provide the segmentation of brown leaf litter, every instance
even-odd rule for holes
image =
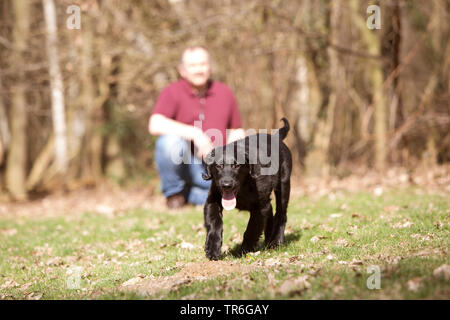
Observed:
[[[109,184],[105,184],[93,189],[80,189],[65,193],[61,192],[57,192],[38,198],[23,202],[16,202],[0,201],[0,217],[11,217],[44,218],[64,216],[67,217],[76,217],[81,215],[85,212],[94,212],[105,217],[110,219],[136,208],[163,211],[168,211],[181,214],[187,210],[192,210],[196,207],[190,206],[176,211],[167,209],[165,198],[159,194],[155,194],[153,190],[147,187],[139,189],[128,189]]]
[[[94,188],[77,189],[66,192],[56,190],[53,194],[48,195],[23,202],[11,202],[0,197],[0,217],[26,217],[41,218],[61,216],[78,216],[87,211],[95,212],[108,218],[112,218],[134,208],[168,211],[166,205],[164,197],[155,191],[155,187],[151,186],[128,188],[122,188],[116,184],[105,183]],[[329,179],[317,178],[292,179],[291,197],[304,196],[319,197],[327,195],[332,196],[341,191],[359,192],[363,190],[372,192],[376,189],[403,188],[412,184],[416,187],[420,187],[424,192],[441,194],[447,196],[450,192],[450,165],[444,165],[433,168],[412,170],[404,168],[391,168],[381,174],[374,171],[368,171],[363,168],[352,170],[352,174],[343,178],[331,177]],[[393,206],[385,208],[386,212],[396,212],[399,208]],[[186,209],[176,210],[169,211],[182,214]],[[9,230],[5,235],[10,235],[15,231]],[[345,210],[348,208],[344,204],[340,209]],[[186,206],[188,211],[196,207]]]
[[[391,167],[387,170],[382,172],[377,172],[374,170],[368,170],[364,167],[352,167],[351,174],[343,177],[331,176],[326,179],[319,177],[301,177],[300,181],[291,187],[291,196],[307,196],[316,197],[329,196],[332,200],[335,194],[341,191],[358,192],[362,190],[369,191],[375,196],[379,196],[391,188],[398,188],[402,189],[410,186],[419,187],[427,193],[435,193],[446,196],[450,191],[450,165],[447,164],[434,167],[418,167],[413,169],[409,169],[402,167]],[[397,209],[393,207],[388,209],[395,211]]]

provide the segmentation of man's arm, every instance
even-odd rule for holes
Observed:
[[[198,148],[198,152],[197,156],[201,157],[205,157],[212,149],[212,144],[209,138],[200,128],[189,125],[184,124],[166,117],[166,116],[159,114],[153,114],[150,118],[148,128],[150,134],[155,135],[162,135],[167,134],[179,136],[187,140],[192,140],[197,147]]]
[[[155,135],[163,135],[167,134],[176,135],[182,137],[186,139],[193,140],[198,134],[200,129],[189,125],[184,124],[166,117],[166,116],[159,114],[153,114],[149,120],[149,124],[148,129],[150,134]]]
[[[0,136],[0,165],[2,164],[3,160],[3,149],[2,140]]]

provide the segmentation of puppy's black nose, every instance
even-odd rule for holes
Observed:
[[[232,188],[232,181],[225,181],[222,183],[222,187],[225,189],[229,189]]]

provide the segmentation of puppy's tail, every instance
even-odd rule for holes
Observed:
[[[288,121],[284,116],[281,120],[284,122],[284,126],[278,130],[278,134],[279,134],[281,140],[285,140],[284,139],[287,135],[290,129],[290,126]]]

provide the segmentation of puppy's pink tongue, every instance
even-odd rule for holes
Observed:
[[[221,202],[224,209],[227,210],[231,210],[235,208],[236,206],[236,199],[233,195],[233,197],[225,199],[223,196]]]

